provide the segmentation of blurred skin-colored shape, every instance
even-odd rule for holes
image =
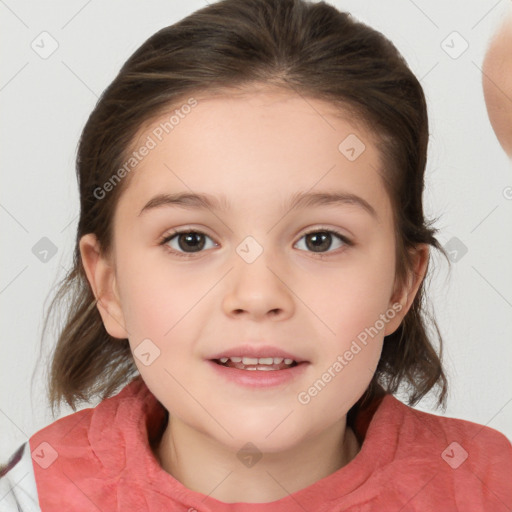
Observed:
[[[483,89],[488,115],[494,131],[502,147],[508,156],[512,160],[512,9],[500,25],[490,41],[484,58],[482,79]]]

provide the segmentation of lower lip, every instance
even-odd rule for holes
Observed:
[[[291,368],[282,370],[242,370],[235,368],[227,367],[216,363],[212,361],[207,361],[218,374],[228,380],[240,385],[253,388],[266,388],[279,386],[288,383],[302,375],[309,363],[305,362],[299,364]]]

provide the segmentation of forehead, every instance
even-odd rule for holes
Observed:
[[[362,124],[349,120],[347,114],[328,102],[299,95],[293,91],[266,87],[243,91],[237,91],[215,95],[192,95],[196,106],[180,111],[180,104],[176,104],[141,128],[132,146],[135,150],[150,141],[152,148],[140,162],[130,177],[130,183],[119,202],[141,209],[150,197],[160,193],[201,191],[206,194],[217,195],[247,207],[252,200],[257,207],[258,201],[275,199],[281,204],[283,199],[299,192],[334,189],[346,191],[363,197],[384,215],[390,205],[380,175],[382,164],[375,142],[375,135],[365,129]],[[181,105],[187,104],[186,98]]]

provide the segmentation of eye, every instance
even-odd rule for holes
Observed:
[[[329,249],[331,249],[333,244],[333,236],[342,242],[338,246],[333,248],[336,249],[344,245],[349,246],[354,246],[353,242],[345,236],[337,231],[320,228],[318,228],[303,235],[297,244],[298,245],[302,239],[305,239],[306,248],[315,253],[321,253],[321,255]],[[332,250],[327,252],[333,252]]]
[[[206,238],[213,242],[212,246],[219,246],[209,236],[198,230],[185,229],[183,230],[177,230],[166,236],[160,241],[160,245],[166,246],[167,250],[180,257],[190,258],[204,249],[208,249],[205,239]],[[334,230],[317,228],[303,235],[297,244],[298,245],[303,238],[306,242],[306,248],[312,252],[317,253],[322,257],[325,252],[332,252],[333,238],[333,236],[342,242],[334,249],[344,246],[342,245],[351,246],[355,244],[344,235]]]
[[[205,248],[205,237],[212,240],[208,235],[200,231],[187,229],[189,230],[174,231],[172,234],[167,235],[161,240],[160,245],[166,245],[171,251],[174,254],[181,257],[189,257]],[[168,243],[170,242],[174,243],[174,246]],[[214,246],[219,245],[214,242]]]

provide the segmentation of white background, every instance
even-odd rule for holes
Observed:
[[[53,287],[71,265],[79,202],[74,167],[75,150],[83,125],[102,91],[111,82],[126,59],[153,33],[207,4],[202,2],[112,0],[108,2],[76,0],[37,2],[2,0],[0,42],[2,53],[0,82],[2,175],[0,193],[0,232],[2,237],[0,275],[1,346],[0,371],[0,459],[5,461],[22,442],[53,421],[45,398],[44,359],[39,360],[43,314]],[[449,276],[445,261],[434,254],[431,294],[431,303],[445,341],[445,363],[450,382],[450,393],[446,415],[488,425],[512,438],[512,266],[512,200],[504,198],[503,190],[512,185],[512,166],[493,134],[486,112],[481,83],[481,68],[486,47],[511,1],[376,0],[330,2],[378,30],[395,43],[424,87],[428,102],[431,135],[426,182],[425,204],[427,217],[440,217],[438,238],[443,245],[456,236],[469,250],[453,267]],[[455,60],[440,45],[455,30],[469,43],[469,48]],[[58,43],[57,51],[44,60],[30,46],[46,30]],[[56,255],[44,264],[32,253],[32,247],[43,237],[48,237],[58,249]],[[427,396],[417,408],[439,414]],[[47,339],[43,357],[55,339]],[[73,411],[63,408],[61,417]]]

